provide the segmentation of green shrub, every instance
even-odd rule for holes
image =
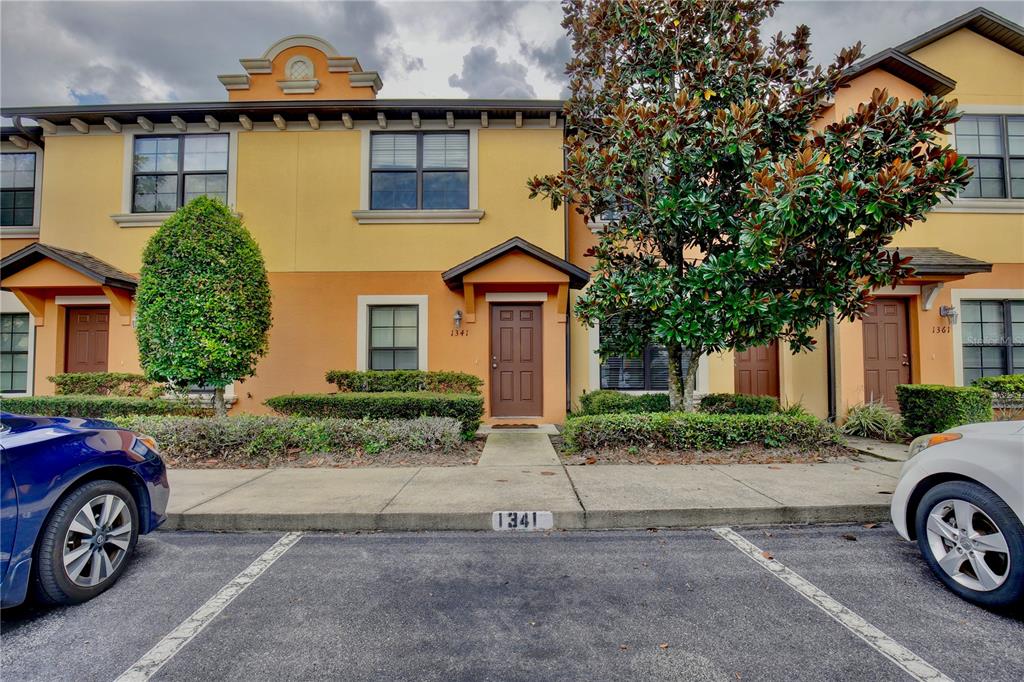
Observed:
[[[1000,409],[1000,419],[1019,419],[1024,411],[1024,374],[1016,374],[985,377],[974,380],[973,386],[991,391],[994,406]]]
[[[482,379],[474,375],[460,372],[407,370],[385,371],[361,371],[333,370],[326,373],[327,382],[335,385],[342,392],[359,392],[370,393],[393,392],[424,392],[474,394],[478,393],[483,383]]]
[[[878,439],[890,442],[898,442],[906,436],[902,418],[882,403],[873,402],[851,406],[846,415],[842,430],[847,435]]]
[[[164,385],[149,380],[144,375],[114,372],[96,372],[94,373],[64,373],[47,377],[55,386],[57,395],[92,395],[155,398],[160,397],[164,390]]]
[[[414,419],[422,416],[451,417],[462,422],[464,436],[471,437],[478,427],[483,414],[483,398],[478,395],[422,392],[408,393],[392,392],[382,393],[354,393],[286,395],[271,398],[264,403],[281,414],[296,416],[327,418]]]
[[[670,411],[669,395],[661,393],[637,394],[630,394],[612,390],[597,390],[589,393],[584,393],[580,398],[581,414],[587,415],[621,413],[645,413]]]
[[[212,459],[229,462],[257,461],[270,465],[296,455],[378,454],[392,450],[402,450],[419,452],[456,450],[460,444],[461,422],[449,417],[427,417],[405,420],[316,419],[300,417],[242,415],[235,417],[213,417],[204,419],[172,416],[138,416],[117,418],[114,423],[156,438],[161,453],[177,460],[197,462]]]
[[[929,433],[936,433],[965,424],[991,421],[993,417],[991,392],[982,388],[919,384],[897,385],[896,391],[905,427],[909,435],[917,436]]]
[[[586,415],[567,421],[563,435],[567,448],[576,451],[597,449],[607,447],[631,447],[679,450],[720,450],[751,444],[775,447],[789,445],[812,448],[842,442],[837,427],[812,416],[699,414],[701,413],[669,413]]]
[[[206,416],[211,414],[210,410],[191,402],[157,399],[149,399],[136,397],[79,395],[58,395],[5,398],[1,401],[4,411],[27,415],[58,416],[89,418],[108,418],[132,415],[177,415]]]
[[[779,411],[779,403],[776,398],[769,396],[760,396],[741,394],[715,393],[706,395],[700,400],[698,411],[710,414],[735,414],[762,415],[774,413]]]

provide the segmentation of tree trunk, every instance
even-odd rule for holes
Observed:
[[[693,351],[689,351],[689,360],[683,386],[683,399],[684,409],[687,413],[695,411],[694,396],[696,377],[698,369],[698,365],[701,353]]]
[[[668,354],[670,408],[674,411],[694,412],[694,388],[700,352],[687,350],[689,360],[686,373],[683,373],[681,359],[684,349],[678,345],[671,345],[666,347]]]
[[[225,402],[225,388],[222,386],[217,386],[214,390],[213,403],[215,416],[220,417],[228,416]]]

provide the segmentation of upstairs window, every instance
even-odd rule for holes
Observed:
[[[35,201],[36,153],[27,153],[3,153],[0,157],[0,213],[0,226],[9,227],[31,227],[34,223]]]
[[[955,140],[958,153],[966,157],[975,173],[967,187],[958,194],[962,198],[1024,198],[1024,116],[978,115],[964,115],[955,126]]]
[[[228,134],[199,134],[194,135],[167,135],[137,136],[134,141],[133,168],[133,190],[132,213],[172,212],[198,196],[209,196],[227,203]]]
[[[410,133],[374,133],[371,138],[370,206],[372,210],[469,209],[469,141],[467,132],[414,132]]]

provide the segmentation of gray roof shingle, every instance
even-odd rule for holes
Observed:
[[[12,253],[0,262],[0,271],[4,277],[14,274],[45,258],[50,258],[96,281],[102,286],[111,286],[134,291],[139,280],[134,276],[121,270],[110,264],[95,257],[88,253],[75,251],[37,242]]]

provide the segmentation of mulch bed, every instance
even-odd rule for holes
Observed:
[[[269,468],[350,468],[441,467],[475,465],[479,459],[486,439],[479,438],[463,443],[460,449],[453,451],[422,452],[390,451],[371,455],[359,453],[306,454],[302,453],[267,462],[244,458],[199,460],[193,459],[179,459],[163,456],[167,466],[176,469],[207,469],[240,468],[260,469]]]
[[[768,448],[760,445],[752,445],[719,451],[673,450],[638,448],[606,448],[596,451],[569,453],[564,451],[561,437],[552,437],[553,444],[566,465],[633,464],[644,465],[691,464],[763,464],[796,463],[853,462],[864,461],[856,452],[842,446],[830,446],[811,450],[793,447]]]

